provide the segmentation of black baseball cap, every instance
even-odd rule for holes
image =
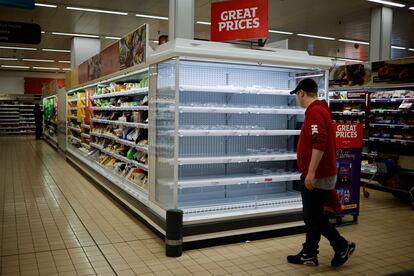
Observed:
[[[317,93],[318,91],[318,87],[316,83],[313,79],[307,78],[300,81],[297,86],[294,90],[289,93],[291,94],[295,94],[299,91],[302,90],[306,92],[313,93]]]

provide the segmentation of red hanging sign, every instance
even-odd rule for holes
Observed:
[[[264,38],[268,36],[268,0],[230,0],[230,1],[211,3],[211,41],[222,41],[248,39],[253,39]]]

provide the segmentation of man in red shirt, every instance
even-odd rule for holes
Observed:
[[[305,79],[300,81],[295,90],[289,93],[296,94],[298,102],[301,107],[306,108],[305,117],[301,132],[297,149],[297,159],[298,167],[302,175],[302,187],[301,191],[303,206],[303,214],[306,230],[306,240],[300,253],[296,255],[291,255],[287,257],[288,263],[299,264],[318,265],[318,261],[317,257],[319,244],[320,239],[322,235],[328,239],[335,252],[334,258],[331,261],[331,265],[335,267],[343,265],[348,259],[355,249],[355,244],[344,239],[330,222],[324,211],[324,205],[329,197],[329,191],[335,188],[337,171],[336,164],[335,132],[332,124],[332,120],[329,107],[325,101],[320,101],[317,97],[318,87],[314,80],[310,79]]]

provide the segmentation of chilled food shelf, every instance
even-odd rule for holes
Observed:
[[[221,164],[232,163],[255,162],[278,161],[283,161],[296,160],[296,153],[286,153],[282,154],[273,154],[251,155],[245,155],[223,156],[196,157],[182,157],[178,158],[178,164],[181,165],[206,164]],[[173,163],[173,160],[169,160],[169,163]]]
[[[281,182],[301,180],[300,179],[301,174],[296,172],[289,173],[283,172],[285,173],[274,173],[265,175],[247,174],[233,175],[225,176],[215,176],[193,177],[188,177],[178,180],[178,188],[187,188],[206,187],[228,185],[256,184],[264,183]],[[169,186],[173,187],[174,182],[170,180],[166,180],[164,181],[160,181],[160,184]]]
[[[300,130],[246,130],[220,130],[190,129],[180,129],[178,132],[179,136],[285,136],[300,135]]]
[[[81,146],[89,150],[90,149],[90,145],[89,145],[85,143],[81,143]]]
[[[70,135],[68,136],[70,140],[71,139],[79,143],[81,143],[81,139],[78,138],[73,136],[74,135]]]
[[[122,139],[113,135],[107,134],[105,134],[93,132],[89,134],[92,136],[104,138],[112,140],[118,143],[133,147],[140,151],[144,152],[148,152],[148,147],[146,147],[135,144],[135,142]]]
[[[78,99],[76,98],[74,99],[69,99],[68,102],[72,103],[77,102]]]
[[[44,132],[43,135],[52,141],[56,143],[58,143],[57,137],[55,137],[51,136],[48,132]]]
[[[406,100],[413,101],[414,99],[414,98],[371,98],[371,102],[401,102]]]
[[[370,126],[375,128],[379,127],[384,128],[388,128],[405,129],[414,129],[414,125],[400,124],[393,124],[374,123],[370,124]]]
[[[407,145],[414,145],[414,141],[412,140],[393,139],[389,138],[376,138],[370,137],[369,140],[371,142],[378,142],[393,143]]]
[[[363,111],[331,111],[332,115],[336,115],[353,116],[364,116],[365,114],[365,112]]]
[[[87,139],[90,139],[90,135],[85,133],[81,133],[81,136]]]
[[[75,111],[79,108],[75,107],[71,107],[70,109],[71,111]]]
[[[91,99],[96,99],[107,98],[118,97],[131,96],[146,95],[148,92],[148,87],[143,87],[145,88],[142,88],[127,90],[116,92],[103,94],[99,95],[95,95],[91,96]]]
[[[77,116],[70,116],[69,118],[72,120],[77,120],[78,119]]]
[[[97,111],[142,111],[146,111],[148,110],[148,106],[111,106],[107,107],[93,107],[92,110]]]
[[[90,125],[85,124],[81,124],[81,127],[86,129],[90,129]]]
[[[226,93],[247,94],[270,95],[277,95],[292,96],[290,93],[291,89],[280,89],[268,87],[249,87],[233,86],[229,85],[221,86],[217,85],[217,86],[193,85],[181,85],[179,88],[180,91],[198,92],[221,93]],[[167,87],[166,90],[174,90],[174,87]]]
[[[373,109],[375,110],[371,110],[371,113],[376,114],[397,114],[395,115],[402,114],[414,114],[414,110],[409,110],[399,109],[401,110],[387,109],[377,110]]]
[[[330,99],[329,102],[332,103],[364,103],[367,101],[364,99]]]
[[[143,170],[148,171],[148,166],[141,163],[135,160],[131,160],[126,157],[112,152],[108,150],[107,150],[100,145],[95,143],[92,143],[89,145],[95,148],[96,148],[101,151],[101,152],[113,157],[123,162],[132,164]]]
[[[148,124],[138,123],[130,122],[126,122],[114,120],[106,120],[93,118],[92,121],[96,123],[109,124],[113,125],[117,125],[129,127],[142,128],[144,129],[148,128]]]
[[[80,133],[81,131],[81,129],[76,127],[68,126],[68,130],[69,129],[76,132]]]
[[[179,113],[225,113],[248,114],[274,114],[297,115],[303,115],[305,111],[304,109],[296,108],[260,108],[246,107],[238,106],[240,107],[232,106],[179,106]]]
[[[19,112],[17,111],[11,111],[13,112],[7,111],[0,111],[0,116],[5,115],[14,115],[12,114],[17,115],[19,115]]]

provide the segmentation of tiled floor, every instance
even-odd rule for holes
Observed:
[[[297,235],[188,251],[179,258],[165,258],[163,242],[132,216],[90,183],[49,146],[44,142],[26,138],[0,137],[0,221],[1,275],[186,275],[369,275],[384,275],[395,272],[414,270],[414,212],[409,206],[398,201],[388,194],[372,191],[370,199],[362,199],[359,224],[341,228],[340,231],[349,239],[356,242],[357,250],[349,262],[339,269],[332,269],[329,264],[333,253],[326,240],[321,241],[320,267],[295,266],[286,263],[286,255],[297,252],[301,246],[303,235]]]

